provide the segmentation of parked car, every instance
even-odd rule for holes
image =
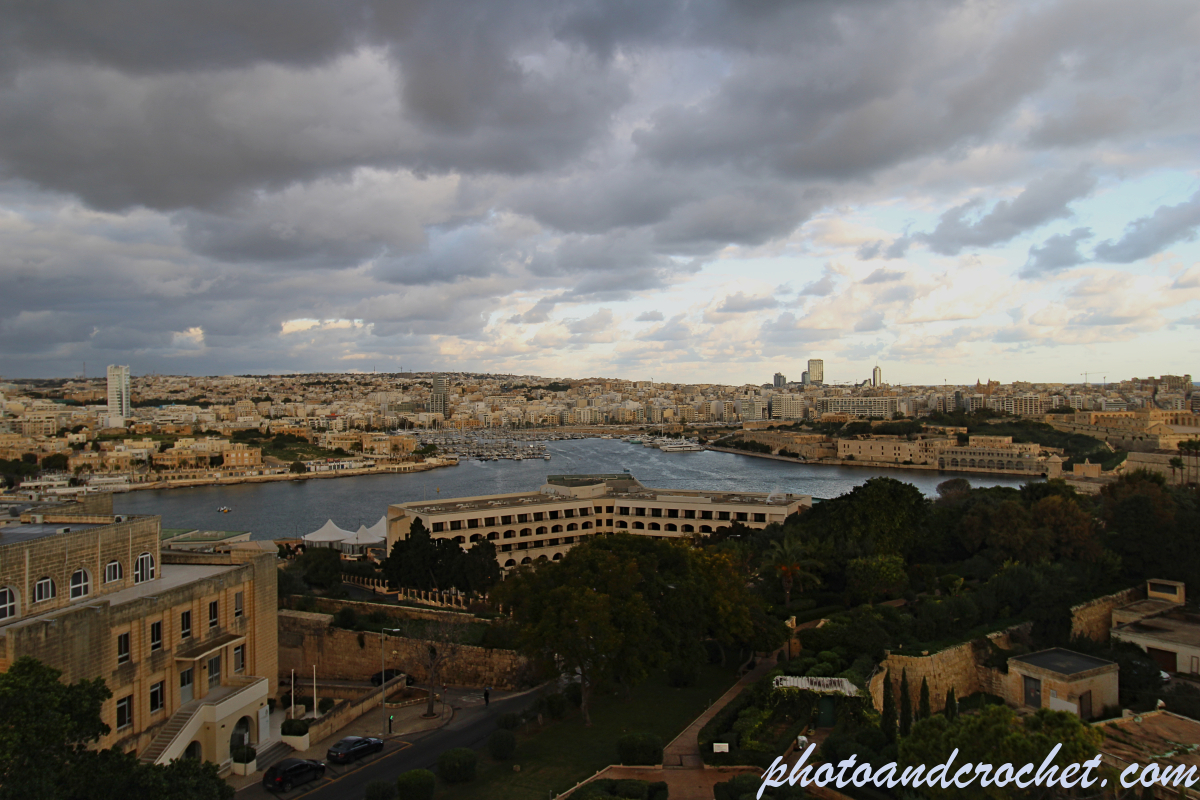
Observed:
[[[387,681],[404,674],[403,670],[395,669],[385,669],[384,671],[374,674],[371,678],[371,683],[375,686],[380,686]],[[408,687],[415,683],[415,678],[411,675],[407,675],[405,683]]]
[[[264,788],[271,791],[289,792],[293,787],[321,778],[325,773],[327,767],[321,762],[314,760],[291,758],[287,758],[273,765],[265,772],[262,782]]]
[[[344,764],[350,763],[367,754],[382,752],[385,743],[379,738],[350,736],[344,738],[332,746],[327,753],[327,760],[334,763]]]

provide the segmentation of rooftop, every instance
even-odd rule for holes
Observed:
[[[86,523],[64,522],[62,523],[21,523],[8,525],[0,528],[0,546],[32,542],[46,537],[65,532],[75,532],[105,526],[97,523]]]
[[[1105,735],[1105,740],[1100,747],[1101,753],[1125,763],[1147,763],[1152,760],[1164,767],[1168,764],[1181,764],[1187,767],[1200,764],[1200,722],[1165,711],[1156,711],[1111,721],[1099,727]]]
[[[1011,658],[1010,661],[1016,661],[1063,675],[1068,676],[1108,666],[1116,666],[1115,662],[1079,653],[1061,648],[1051,649]]]
[[[1116,627],[1113,631],[1119,638],[1121,633],[1152,637],[1162,641],[1191,646],[1200,646],[1200,619],[1193,614],[1179,613],[1173,613],[1165,615],[1152,617],[1131,622]]]
[[[230,531],[183,529],[164,529],[161,537],[163,541],[170,541],[178,543],[185,543],[192,542],[196,543],[221,542],[227,540],[249,535],[250,531]]]

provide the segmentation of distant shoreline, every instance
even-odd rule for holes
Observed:
[[[425,463],[406,470],[382,468],[333,470],[300,474],[291,473],[276,475],[252,476],[223,479],[207,479],[147,482],[132,484],[121,488],[121,492],[191,488],[214,486],[229,486],[245,484],[292,481],[297,482],[318,479],[394,474],[408,474],[428,471],[442,467],[457,466],[457,463],[443,463],[431,464]]]
[[[892,469],[967,475],[983,475],[1013,477],[1026,477],[1032,479],[1046,479],[1045,473],[1032,473],[1027,471],[961,468],[945,469],[929,464],[909,464],[839,460],[810,460],[708,445],[706,449],[719,452],[763,458],[799,464],[818,466],[871,468],[872,469]]]

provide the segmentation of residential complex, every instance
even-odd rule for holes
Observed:
[[[619,474],[550,476],[539,491],[397,504],[387,507],[387,553],[398,540],[407,538],[414,520],[418,518],[435,539],[450,539],[466,548],[479,541],[492,541],[501,567],[507,569],[540,560],[559,560],[574,545],[592,536],[621,532],[667,539],[704,535],[736,523],[759,529],[813,505],[809,495],[663,490],[645,487],[628,473]]]

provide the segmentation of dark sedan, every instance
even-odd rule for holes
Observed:
[[[294,787],[320,778],[325,774],[326,768],[324,764],[318,761],[294,758],[287,758],[273,765],[265,772],[262,783],[267,790],[274,791],[288,792]]]
[[[384,747],[384,742],[378,738],[349,736],[344,738],[331,747],[327,753],[327,760],[334,763],[345,764],[350,763],[368,754],[381,752]]]

